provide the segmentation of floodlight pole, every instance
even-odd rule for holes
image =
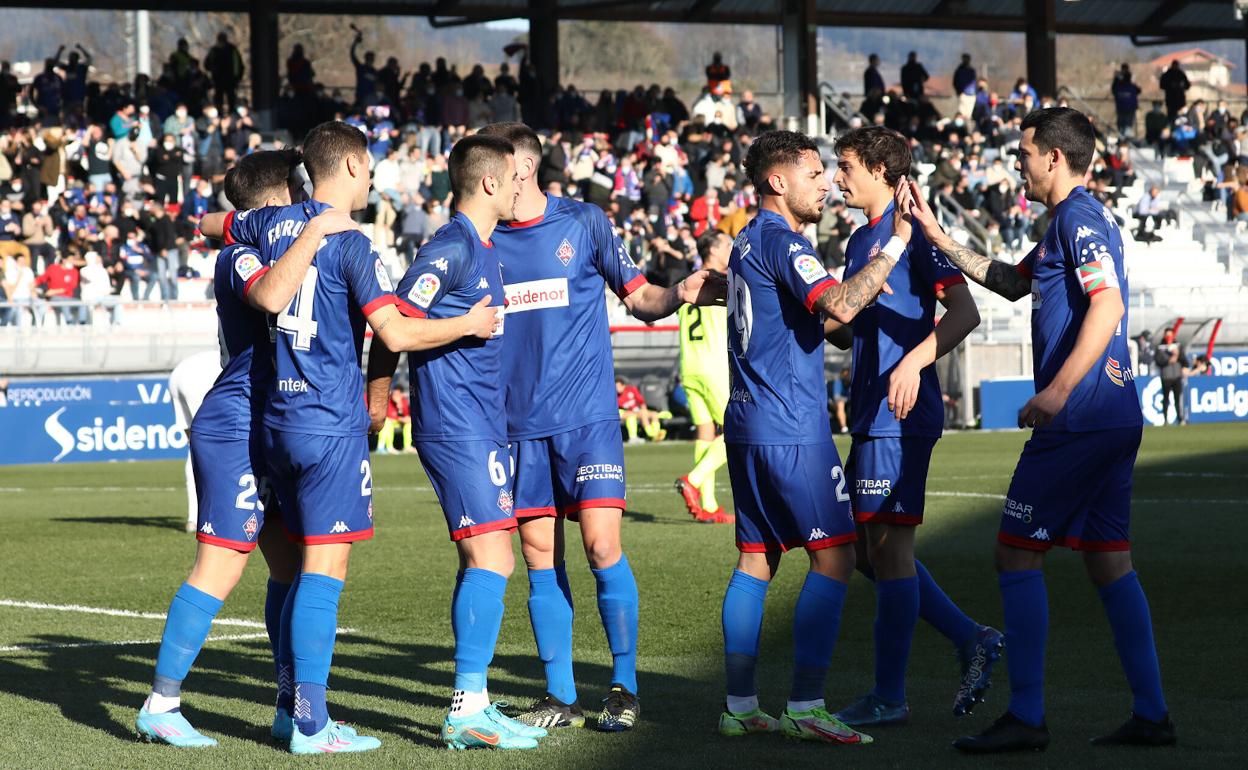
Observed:
[[[1026,0],[1024,9],[1025,23],[1025,44],[1028,82],[1041,95],[1057,96],[1056,51],[1056,0]]]
[[[272,131],[276,125],[274,112],[280,84],[278,47],[279,39],[277,0],[251,0],[249,5],[250,37],[250,67],[252,91],[252,109],[255,120],[261,131]]]
[[[782,19],[783,54],[783,81],[784,85],[783,104],[785,118],[798,118],[801,129],[812,136],[821,132],[822,127],[818,125],[818,70],[816,0],[784,0]]]

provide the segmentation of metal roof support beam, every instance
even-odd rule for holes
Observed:
[[[1165,23],[1186,6],[1191,3],[1187,0],[1164,0],[1145,20],[1140,23],[1139,28],[1143,34],[1153,34],[1153,29],[1160,29]]]
[[[798,118],[800,130],[813,135],[821,132],[822,127],[817,126],[818,114],[818,73],[816,0],[782,0],[783,71],[784,77],[784,114],[786,118]]]
[[[540,98],[536,101],[541,105],[546,105],[549,95],[553,92],[559,81],[559,45],[557,0],[528,0],[529,36],[529,58],[535,68],[540,89]],[[530,116],[526,116],[526,122],[532,123]]]
[[[250,70],[252,90],[252,107],[260,129],[266,131],[273,130],[276,126],[274,110],[280,88],[280,79],[278,59],[279,35],[277,0],[250,0],[248,11],[250,34]]]
[[[720,0],[697,0],[684,16],[685,20],[690,22],[707,20],[710,14],[718,4]]]
[[[1057,96],[1056,49],[1056,0],[1025,0],[1026,37],[1026,55],[1028,82],[1041,95]]]

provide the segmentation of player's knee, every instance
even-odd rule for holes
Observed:
[[[811,563],[811,570],[830,578],[847,583],[855,569],[857,561],[855,548],[853,544],[846,544],[809,552]]]
[[[1037,570],[1042,568],[1044,559],[1044,552],[1018,548],[998,542],[994,551],[996,571],[1001,572],[1009,572],[1029,570]]]
[[[606,536],[599,536],[585,540],[585,545],[586,558],[593,569],[604,569],[612,566],[618,562],[622,555],[622,548],[618,538]]]
[[[529,569],[548,569],[553,568],[555,561],[555,546],[553,537],[548,540],[542,539],[534,541],[522,540],[522,555]]]
[[[1099,587],[1110,585],[1129,573],[1133,570],[1133,566],[1130,551],[1114,551],[1108,552],[1084,551],[1083,556],[1085,567],[1092,582]]]

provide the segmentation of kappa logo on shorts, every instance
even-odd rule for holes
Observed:
[[[215,536],[215,532],[212,526],[211,522],[204,522],[199,531],[204,534],[211,535]]]
[[[817,527],[812,529],[808,538],[808,542],[812,542],[820,539],[824,539],[828,538],[828,534],[820,528]]]
[[[562,241],[556,251],[556,255],[566,268],[570,262],[574,257],[576,252],[571,243],[565,237]]]
[[[475,526],[475,521],[466,515],[462,515],[460,519],[458,524],[458,528],[462,528],[466,527]]]
[[[259,528],[258,520],[254,512],[244,524],[242,529],[249,542],[253,540]]]
[[[343,521],[339,520],[334,523],[330,530],[330,534],[338,534],[348,532],[350,531],[349,527]]]
[[[507,490],[500,490],[497,502],[498,507],[508,516],[512,515],[514,503],[512,494]]]
[[[1050,540],[1050,536],[1046,528],[1041,527],[1031,534],[1029,538],[1046,541]]]
[[[894,504],[893,511],[895,513],[899,513],[904,514],[905,512],[904,508],[900,501],[898,501]]]

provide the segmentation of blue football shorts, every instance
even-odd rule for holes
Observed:
[[[931,455],[937,439],[928,437],[872,437],[855,435],[845,468],[850,480],[856,521],[916,526],[922,523],[925,505],[926,484]]]
[[[563,516],[576,521],[580,511],[589,508],[616,508],[624,511],[626,505],[624,455],[618,419],[593,423],[556,435],[533,439],[512,440],[511,449],[515,462],[515,516],[520,519],[548,516]]]
[[[283,520],[291,540],[307,545],[351,542],[371,538],[374,533],[372,514],[372,477],[367,436],[327,436],[287,432],[264,427],[263,435],[272,486],[281,505]]]
[[[189,437],[191,461],[198,503],[197,541],[245,552],[255,549],[258,535],[265,525],[267,512],[270,518],[270,526],[280,525],[280,513],[270,492],[269,478],[258,431],[249,439],[224,437],[191,431]]]
[[[513,492],[514,462],[507,444],[484,440],[469,441],[424,441],[415,444],[422,464],[437,496],[445,516],[451,539],[455,541],[492,531],[516,529],[517,523],[514,515]]]

